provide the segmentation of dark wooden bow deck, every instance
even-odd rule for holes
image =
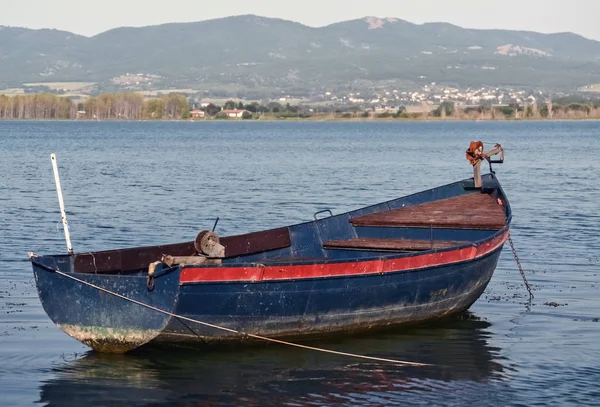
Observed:
[[[498,230],[505,226],[507,220],[504,207],[497,199],[487,194],[474,193],[466,195],[377,213],[353,218],[349,221],[356,227],[394,227],[417,228],[441,228],[464,229]],[[324,243],[324,248],[329,249],[362,250],[391,251],[420,251],[436,249],[445,249],[464,245],[470,243],[465,241],[403,239],[360,238],[330,241]]]
[[[357,217],[350,220],[354,226],[406,227],[429,228],[477,229],[492,230],[498,230],[506,225],[506,217],[504,207],[498,203],[497,199],[487,194],[475,193],[418,205],[404,207],[388,211]]]

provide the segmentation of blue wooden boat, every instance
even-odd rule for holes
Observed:
[[[214,234],[202,231],[194,241],[167,245],[75,254],[40,256],[32,254],[31,259],[39,296],[45,310],[54,323],[69,335],[99,352],[125,352],[149,343],[180,342],[222,343],[252,340],[245,334],[298,339],[318,335],[361,331],[437,319],[462,313],[480,297],[490,280],[509,232],[511,209],[497,177],[491,172],[475,182],[473,178],[341,214],[320,213],[310,222],[247,234],[219,238]]]

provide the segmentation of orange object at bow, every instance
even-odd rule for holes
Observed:
[[[483,151],[483,143],[480,141],[471,141],[469,147],[466,151],[466,157],[470,162],[473,166],[477,164],[477,162],[484,158]]]

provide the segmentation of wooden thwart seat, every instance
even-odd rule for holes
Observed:
[[[329,241],[322,244],[325,249],[369,250],[382,251],[422,251],[432,249],[433,242],[433,249],[445,249],[453,247],[462,246],[471,242],[459,241],[432,240],[400,239],[366,238],[357,238],[355,239]]]
[[[488,194],[474,193],[457,197],[400,208],[368,215],[361,216],[350,219],[351,223],[356,226],[403,227],[473,229],[498,230],[505,226],[506,222],[505,208],[494,198]]]

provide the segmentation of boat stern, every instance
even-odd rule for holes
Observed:
[[[167,325],[176,306],[179,287],[179,268],[175,267],[156,274],[153,286],[147,284],[147,276],[140,274],[93,274],[72,272],[72,256],[30,256],[39,297],[44,309],[52,321],[67,334],[98,352],[111,353],[123,353],[142,346],[157,337]]]

